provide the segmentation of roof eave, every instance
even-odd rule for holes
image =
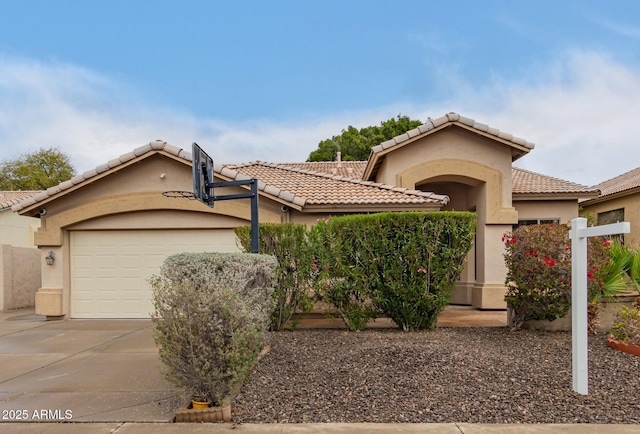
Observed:
[[[132,165],[136,164],[154,154],[161,154],[181,163],[190,165],[192,163],[185,156],[173,154],[162,149],[150,149],[149,151],[133,156],[133,158],[121,160],[129,154],[125,154],[116,159],[112,160],[105,164],[85,172],[46,190],[39,194],[25,200],[26,202],[41,195],[45,197],[37,199],[27,206],[21,207],[22,203],[17,204],[12,208],[21,215],[24,215],[36,213],[48,204],[64,196],[104,178],[109,175]]]
[[[614,193],[606,195],[596,196],[598,197],[588,199],[581,202],[581,205],[592,205],[628,196],[635,194],[640,193],[640,187],[635,187],[629,189]]]
[[[443,205],[438,203],[431,204],[322,204],[306,205],[302,211],[305,213],[322,213],[331,212],[350,213],[373,212],[384,212],[391,211],[395,212],[412,211],[440,211]]]
[[[541,200],[580,200],[580,199],[597,197],[598,192],[551,192],[543,193],[545,192],[529,193],[517,193],[513,192],[512,195],[512,200]]]

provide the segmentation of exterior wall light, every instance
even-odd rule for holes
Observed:
[[[47,265],[53,265],[55,260],[55,255],[53,251],[49,251],[46,257],[45,258]]]

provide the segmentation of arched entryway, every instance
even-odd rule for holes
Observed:
[[[477,234],[474,246],[467,259],[467,264],[455,289],[452,303],[472,306],[484,309],[497,309],[505,307],[504,297],[505,289],[504,279],[506,274],[503,257],[502,235],[511,230],[513,224],[517,222],[517,213],[511,205],[511,179],[497,169],[473,161],[448,159],[442,160],[427,161],[407,169],[398,175],[398,180],[402,187],[419,189],[449,195],[450,201],[442,210],[473,211],[477,213]]]

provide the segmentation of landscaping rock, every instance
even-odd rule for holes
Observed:
[[[271,333],[271,350],[247,380],[236,398],[233,416],[235,422],[254,423],[398,422],[445,423],[640,423],[640,358],[609,349],[605,335],[589,336],[589,395],[580,395],[572,391],[571,334],[566,332],[545,332],[526,330],[511,332],[506,328],[442,328],[425,332],[406,333],[391,329],[366,330],[358,333],[341,330],[305,330]]]

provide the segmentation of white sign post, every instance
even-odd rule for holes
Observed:
[[[571,221],[571,229],[568,233],[572,243],[571,247],[572,257],[572,342],[572,371],[573,391],[584,395],[588,394],[588,303],[587,280],[587,237],[612,235],[630,232],[630,223],[625,222],[587,228],[587,218],[576,218]]]

